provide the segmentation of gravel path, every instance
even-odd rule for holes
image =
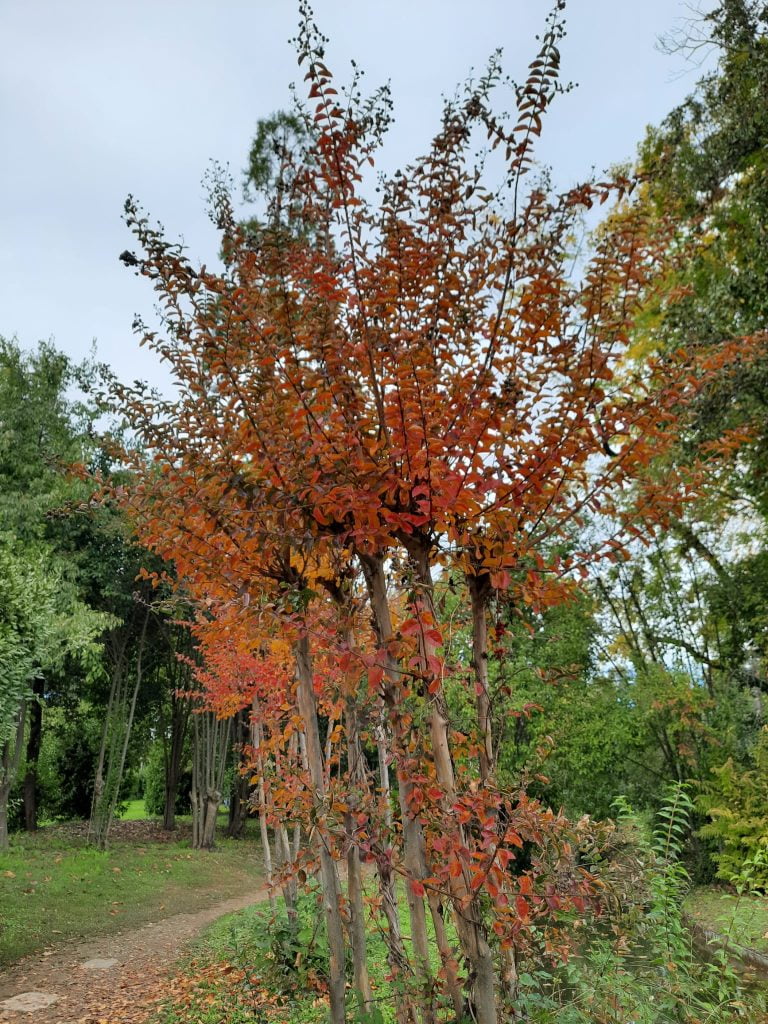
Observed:
[[[0,974],[0,1022],[14,1024],[141,1024],[148,1018],[156,1001],[162,997],[174,964],[186,947],[208,925],[221,916],[244,908],[266,897],[266,891],[261,889],[246,896],[228,900],[194,913],[178,914],[134,930],[66,945],[26,958]],[[30,1010],[11,1009],[4,1003],[25,993],[37,993],[56,997],[56,1001],[46,1007]],[[97,966],[85,967],[86,962],[95,960],[105,962]]]

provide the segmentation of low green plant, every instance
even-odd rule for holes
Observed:
[[[698,831],[703,838],[713,841],[715,845],[714,859],[717,865],[717,878],[728,882],[740,877],[745,867],[749,872],[749,884],[754,888],[768,890],[768,857],[764,854],[768,847],[768,726],[763,726],[752,754],[752,766],[744,768],[737,765],[732,758],[715,770],[700,799],[700,804],[711,820]]]
[[[644,880],[639,890],[642,902],[638,904],[630,891],[619,895],[617,909],[600,924],[590,924],[590,935],[583,928],[576,942],[576,954],[566,963],[547,969],[522,970],[516,1008],[521,1020],[543,1024],[604,1024],[628,1021],[638,1024],[725,1024],[741,1021],[757,1024],[764,1020],[765,1000],[759,994],[746,992],[721,951],[712,950],[711,961],[700,959],[683,920],[682,904],[690,883],[682,858],[686,847],[694,805],[686,786],[670,786],[650,830],[645,826],[625,800],[616,801],[617,827],[637,848],[637,863],[643,866]]]

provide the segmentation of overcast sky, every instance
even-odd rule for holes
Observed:
[[[228,165],[238,184],[257,120],[289,104],[289,82],[300,79],[289,39],[296,30],[296,2],[289,0],[0,0],[0,139],[4,156],[0,165],[0,334],[17,337],[24,348],[48,337],[75,358],[82,358],[96,339],[98,355],[124,377],[162,381],[153,358],[139,348],[130,330],[134,312],[150,319],[154,300],[147,283],[120,265],[117,255],[133,243],[121,219],[124,198],[131,192],[172,237],[183,237],[193,262],[211,261],[217,245],[206,215],[202,178],[211,159]],[[522,79],[550,4],[544,0],[356,0],[315,0],[316,19],[330,40],[327,63],[344,79],[352,57],[365,69],[368,86],[391,80],[396,120],[386,147],[386,166],[395,168],[423,150],[437,122],[441,94],[450,92],[498,46],[504,47],[506,71]],[[579,82],[579,89],[559,100],[546,122],[539,157],[552,165],[557,180],[564,185],[631,156],[646,124],[657,122],[691,90],[700,72],[687,68],[681,56],[666,57],[655,48],[656,39],[689,14],[689,5],[674,0],[573,0],[568,5],[568,35],[563,46],[563,78]]]

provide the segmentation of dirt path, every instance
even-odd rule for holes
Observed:
[[[170,970],[186,946],[209,924],[221,916],[244,908],[266,897],[262,888],[246,896],[228,900],[194,913],[179,914],[134,930],[61,946],[49,953],[31,955],[0,974],[0,1022],[11,1024],[137,1024],[146,1020],[155,1002],[163,993]],[[59,997],[49,1007],[28,1012],[8,1009],[1,1004],[8,998],[29,992],[45,993]],[[116,960],[118,964],[104,969],[85,968],[84,964],[92,959]]]

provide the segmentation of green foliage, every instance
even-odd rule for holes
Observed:
[[[645,877],[628,879],[625,891],[616,891],[616,906],[601,927],[590,925],[588,933],[581,931],[577,954],[566,963],[547,967],[543,958],[527,960],[520,976],[520,1008],[524,1019],[541,1024],[594,1024],[600,1022],[632,1021],[636,1024],[731,1024],[738,1020],[757,1023],[763,1019],[766,1001],[759,993],[751,994],[743,988],[723,956],[713,952],[713,963],[702,961],[694,949],[682,916],[682,902],[689,880],[679,857],[685,847],[694,803],[684,787],[674,786],[667,791],[651,831],[645,828],[625,799],[616,801],[622,842],[636,847],[636,861]],[[626,845],[622,859],[629,858]]]
[[[39,804],[41,818],[45,820],[62,821],[87,818],[90,812],[95,766],[99,747],[101,726],[93,708],[85,702],[76,702],[63,707],[55,706],[46,709],[46,722],[38,766]]]
[[[54,702],[63,691],[71,688],[71,679],[89,683],[99,676],[102,658],[101,636],[116,620],[88,600],[81,584],[81,554],[67,517],[60,514],[63,507],[81,504],[88,495],[88,487],[65,472],[67,464],[87,459],[95,448],[88,434],[93,415],[84,405],[69,398],[71,391],[90,368],[76,367],[50,344],[41,344],[35,352],[24,353],[15,342],[0,339],[0,747],[9,738],[22,712],[22,702],[32,696],[30,684],[34,678],[37,706]],[[12,785],[21,745],[7,761],[4,784]],[[37,749],[26,748],[31,763],[24,766],[34,777]]]
[[[616,791],[627,780],[627,753],[634,745],[633,726],[614,683],[591,673],[596,625],[591,600],[583,594],[540,615],[524,617],[502,606],[495,608],[496,624],[489,656],[489,676],[494,712],[494,734],[500,737],[499,779],[506,784],[516,785],[523,774],[543,774],[548,781],[534,780],[531,788],[555,807],[563,806],[573,816],[589,813],[599,817],[607,815]],[[471,680],[471,631],[467,598],[463,588],[454,587],[443,593],[441,607],[445,634],[450,637],[446,654],[457,671],[446,687],[452,718],[459,729],[471,730],[475,717],[473,686]]]
[[[88,435],[93,416],[84,404],[73,401],[67,396],[77,383],[96,370],[87,364],[78,367],[49,343],[41,343],[35,352],[23,352],[17,343],[0,337],[0,530],[11,532],[23,542],[40,542],[57,547],[62,531],[62,521],[48,515],[76,496],[84,499],[88,488],[63,473],[65,465],[87,459],[94,446]]]
[[[20,705],[27,695],[33,675],[60,670],[68,659],[78,660],[89,669],[98,666],[101,649],[97,639],[112,621],[109,616],[92,610],[78,600],[71,586],[50,565],[51,553],[29,546],[23,548],[6,535],[0,535],[0,743],[8,739],[14,728]]]
[[[42,556],[24,552],[6,535],[0,535],[0,746],[10,738],[15,728],[19,710],[27,694],[33,675],[47,665],[54,654],[56,581],[47,570]]]
[[[298,232],[306,230],[306,218],[302,218],[302,202],[294,186],[298,178],[305,173],[311,157],[310,128],[305,118],[299,113],[279,111],[258,121],[255,135],[250,147],[244,185],[244,197],[251,203],[263,200],[270,211],[269,218],[265,220],[261,213],[247,221],[244,226],[254,238],[264,233]]]
[[[768,727],[763,727],[758,737],[750,767],[739,767],[731,757],[715,771],[711,780],[707,782],[699,803],[711,820],[699,830],[702,837],[713,840],[717,845],[713,856],[717,864],[717,877],[729,882],[737,881],[743,876],[745,869],[749,871],[753,887],[768,888],[768,862],[765,855],[768,851]]]
[[[165,766],[162,742],[156,739],[151,745],[142,767],[144,783],[144,804],[147,815],[162,817],[165,803]],[[191,814],[190,792],[191,786],[191,763],[188,755],[180,778],[176,799],[175,809],[177,814]]]

